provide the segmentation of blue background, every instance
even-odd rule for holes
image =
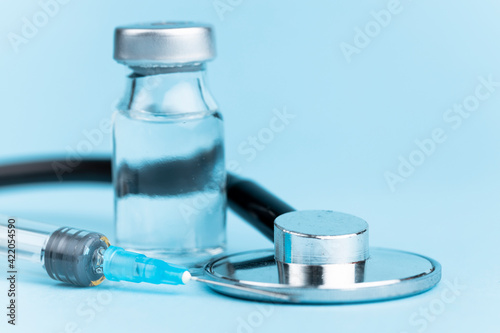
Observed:
[[[443,281],[434,290],[418,296],[389,302],[343,306],[285,306],[260,304],[217,296],[201,286],[161,287],[107,283],[96,289],[79,289],[63,286],[26,267],[20,274],[18,327],[8,327],[2,314],[1,331],[72,332],[75,327],[83,332],[100,331],[151,331],[277,332],[314,330],[318,332],[387,332],[498,331],[500,267],[498,260],[500,160],[500,87],[496,87],[456,129],[443,118],[451,107],[473,96],[482,76],[500,82],[499,4],[493,1],[477,1],[465,3],[401,0],[385,26],[375,24],[374,13],[392,6],[390,1],[345,2],[341,1],[243,1],[239,0],[167,1],[68,1],[16,51],[9,39],[22,34],[23,18],[33,21],[43,8],[37,1],[3,0],[0,6],[0,66],[1,74],[0,163],[57,155],[69,157],[88,140],[84,133],[98,129],[102,120],[110,119],[116,99],[122,94],[128,69],[112,61],[112,39],[114,26],[136,22],[166,20],[191,20],[209,22],[216,27],[218,58],[207,66],[210,85],[225,118],[227,159],[244,175],[255,179],[299,209],[332,209],[360,216],[370,223],[371,245],[403,249],[431,256],[443,264]],[[112,235],[112,193],[108,186],[27,186],[0,190],[0,212],[20,217],[96,230]],[[269,242],[231,213],[228,220],[229,252],[272,246]],[[238,149],[268,126],[277,108],[296,116],[252,158]],[[397,173],[401,158],[407,159],[422,156],[417,167],[392,189],[386,180],[386,172]],[[416,141],[430,138],[437,127],[447,136],[429,155],[419,155]],[[367,29],[373,37],[348,58],[341,49],[344,42],[354,46],[358,29]],[[108,133],[83,156],[110,154],[112,144]],[[0,289],[7,290],[7,283],[1,278]],[[461,289],[451,290],[448,284],[459,284]],[[0,305],[8,301],[2,290]],[[442,298],[454,291],[455,299]],[[427,318],[420,313],[427,310],[432,314]]]

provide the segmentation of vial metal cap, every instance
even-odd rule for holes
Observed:
[[[277,261],[290,264],[317,265],[342,264],[356,263],[368,259],[369,255],[368,224],[362,218],[339,212],[320,210],[308,210],[306,211],[294,211],[279,216],[274,222],[275,257]]]
[[[215,48],[212,27],[209,25],[191,22],[160,22],[156,23],[151,23],[122,26],[115,29],[114,44],[114,59],[118,62],[131,67],[157,67],[181,65],[192,63],[199,63],[213,59],[215,56]]]

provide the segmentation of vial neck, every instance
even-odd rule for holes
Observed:
[[[132,69],[133,73],[132,75],[142,76],[155,75],[168,74],[177,73],[200,72],[205,72],[205,63],[195,63],[193,64],[183,65],[173,66],[175,65],[169,66],[157,66],[153,67],[141,66],[130,66],[130,69]]]
[[[216,111],[217,107],[207,86],[205,78],[205,68],[204,64],[197,64],[188,66],[164,67],[155,68],[139,67],[131,68],[135,71],[127,77],[127,86],[125,95],[119,104],[119,109],[132,115],[145,115],[149,114],[160,115],[181,114],[186,113]]]

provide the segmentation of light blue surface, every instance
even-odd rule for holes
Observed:
[[[102,331],[113,332],[151,331],[262,332],[310,331],[323,332],[497,332],[500,294],[499,236],[500,162],[500,87],[482,83],[487,77],[500,82],[500,45],[498,41],[500,5],[491,1],[463,3],[401,0],[399,7],[388,1],[353,2],[317,1],[242,1],[238,0],[174,1],[69,1],[15,53],[9,41],[9,33],[21,34],[24,16],[30,20],[41,11],[38,1],[7,1],[0,5],[1,38],[2,106],[0,129],[0,163],[56,154],[74,158],[81,149],[89,148],[82,156],[109,154],[111,145],[107,124],[117,98],[122,94],[126,69],[112,61],[112,36],[115,25],[156,20],[200,20],[215,25],[219,57],[207,66],[210,83],[225,118],[229,167],[257,180],[299,209],[331,209],[358,215],[370,224],[371,245],[414,251],[437,259],[443,266],[443,282],[426,294],[390,302],[342,306],[289,306],[261,304],[231,299],[212,293],[201,285],[177,286],[153,286],[107,283],[95,289],[80,289],[63,286],[26,267],[19,272],[19,326],[11,328],[0,311],[0,331],[12,332],[82,332]],[[112,236],[112,192],[107,186],[39,186],[0,191],[0,212],[26,218],[96,230]],[[228,234],[230,252],[272,246],[266,240],[231,214]],[[380,31],[372,30],[372,41],[363,46],[356,28],[375,28],[373,12],[386,8],[394,12],[389,23],[386,16]],[[453,105],[465,103],[470,109],[476,99],[480,105],[466,118],[458,118]],[[341,48],[356,41],[360,46],[348,61]],[[7,281],[0,279],[0,304],[6,304]],[[226,12],[219,15],[214,5],[226,4]],[[412,160],[422,164],[412,168],[400,160]],[[398,180],[391,189],[385,177]],[[252,137],[257,137],[257,148],[252,148]]]

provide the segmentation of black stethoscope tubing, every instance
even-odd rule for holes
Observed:
[[[54,159],[36,160],[10,164],[0,165],[0,187],[7,187],[19,185],[51,183],[85,182],[112,183],[112,164],[110,159],[100,158],[83,159],[70,165],[65,159]],[[227,191],[228,205],[232,210],[258,230],[266,237],[272,241],[274,232],[274,221],[277,216],[295,210],[289,205],[253,181],[228,173],[227,178]],[[165,173],[165,165],[153,164],[145,171],[153,177],[160,177]],[[158,182],[151,182],[151,188],[145,190],[157,193],[168,194],[169,188],[153,186]],[[185,169],[185,165],[174,165],[167,166],[174,172],[178,169]]]

